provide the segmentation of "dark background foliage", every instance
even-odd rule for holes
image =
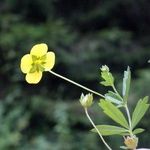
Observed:
[[[124,1],[120,0],[77,0],[75,1],[67,0],[2,0],[0,2],[0,99],[0,150],[92,150],[105,149],[102,143],[96,134],[90,132],[91,126],[84,114],[83,110],[78,101],[81,93],[86,92],[61,80],[49,73],[45,73],[41,82],[37,85],[30,85],[25,82],[24,76],[21,72],[19,67],[21,58],[24,54],[28,53],[33,45],[39,43],[44,42],[48,44],[49,50],[53,50],[56,54],[56,64],[53,70],[102,93],[108,91],[99,84],[100,80],[100,66],[106,64],[110,67],[116,78],[116,86],[120,87],[122,80],[123,72],[127,66],[131,66],[132,76],[133,77],[130,95],[130,100],[131,110],[133,110],[135,104],[139,98],[149,94],[150,73],[148,61],[150,58],[150,0],[128,0]],[[145,128],[146,132],[140,135],[139,147],[150,147],[149,139],[150,125],[149,117],[150,113],[149,111],[144,119],[140,122],[139,127]],[[102,111],[98,108],[97,103],[98,98],[95,96],[95,105],[89,110],[96,123],[110,123],[110,120],[103,115]],[[119,149],[120,143],[123,143],[123,139],[116,137],[105,138],[114,149]]]

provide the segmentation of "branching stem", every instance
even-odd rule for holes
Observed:
[[[124,106],[127,114],[129,126],[129,131],[131,136],[133,136],[132,129],[132,125],[130,113],[129,109],[126,103]],[[116,89],[114,85],[112,85],[112,87],[116,94],[118,94],[118,95],[122,100],[123,101],[124,101],[120,94],[119,93]]]
[[[123,102],[123,99],[115,87],[113,83],[112,87],[114,91],[121,99]]]

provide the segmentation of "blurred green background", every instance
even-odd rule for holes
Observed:
[[[48,44],[49,50],[53,50],[56,55],[56,64],[53,70],[95,90],[105,93],[107,90],[100,85],[100,69],[101,65],[107,64],[110,68],[116,78],[116,84],[119,89],[122,83],[123,72],[129,64],[131,68],[132,74],[132,83],[130,95],[131,112],[138,99],[146,95],[150,95],[150,64],[147,63],[150,58],[150,0],[144,0],[73,0],[0,0],[0,82],[0,150],[97,150],[101,149],[105,150],[105,147],[96,134],[90,132],[91,125],[88,121],[78,100],[82,92],[87,93],[87,92],[63,81],[48,73],[45,73],[41,81],[38,85],[30,85],[25,82],[24,76],[21,72],[19,67],[21,58],[24,54],[28,53],[33,45],[39,43],[44,42]],[[150,135],[150,119],[149,121],[150,110],[138,126],[146,129],[146,131],[140,135],[139,147],[150,147],[149,137]],[[90,111],[91,116],[96,123],[112,123],[109,119],[103,115],[102,111],[97,107],[98,97],[95,97],[95,102]],[[105,138],[114,149],[119,149],[120,144],[123,144],[123,139],[117,136]]]

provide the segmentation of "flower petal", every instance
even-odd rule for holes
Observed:
[[[30,54],[27,54],[22,57],[20,67],[22,72],[24,73],[28,73],[30,70],[32,66],[32,62],[33,64],[32,59],[32,58]]]
[[[44,65],[45,71],[48,71],[52,69],[55,63],[55,53],[53,52],[48,52],[46,55],[46,60],[45,61],[46,63]]]
[[[30,84],[36,84],[41,80],[42,76],[42,72],[35,72],[33,73],[27,73],[26,77],[26,81]]]
[[[30,54],[35,56],[40,57],[46,54],[48,49],[47,45],[44,43],[40,43],[42,44],[38,44],[34,46],[33,46],[30,52]]]

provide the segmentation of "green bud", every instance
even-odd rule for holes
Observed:
[[[109,72],[109,67],[106,65],[104,65],[101,67],[101,71],[105,71]]]
[[[86,108],[91,106],[93,102],[93,95],[91,94],[90,93],[85,95],[82,93],[80,98],[80,102],[83,107]]]
[[[133,136],[133,137],[127,136],[124,141],[124,142],[128,149],[136,149],[136,148],[138,144],[138,138],[135,136]]]

